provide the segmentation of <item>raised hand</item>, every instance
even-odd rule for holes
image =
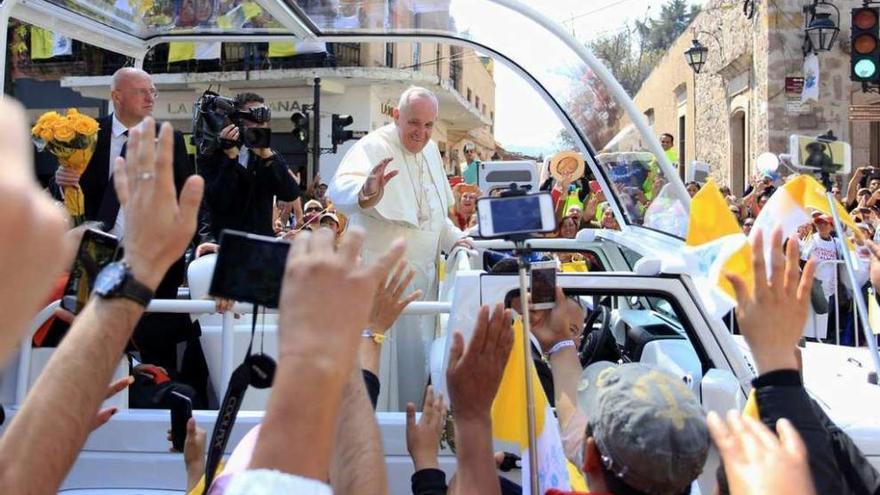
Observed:
[[[0,312],[4,319],[4,331],[0,331],[0,364],[9,351],[19,345],[19,338],[50,293],[52,283],[72,259],[66,253],[75,253],[76,246],[63,235],[67,226],[67,216],[34,181],[32,151],[25,114],[20,105],[10,98],[0,98],[0,153],[3,157],[3,165],[0,170],[0,223],[6,234],[0,242],[0,281]]]
[[[419,421],[415,421],[416,409],[414,403],[408,403],[406,407],[406,431],[407,449],[413,460],[415,471],[431,468],[439,469],[438,455],[439,445],[444,429],[447,410],[443,400],[442,394],[435,394],[432,386],[428,386],[423,411]]]
[[[347,378],[350,367],[354,365],[354,356],[362,331],[368,324],[377,287],[386,280],[394,267],[398,266],[405,248],[404,242],[398,239],[380,259],[363,266],[358,260],[364,237],[363,229],[354,228],[344,236],[338,250],[334,249],[335,235],[330,229],[323,228],[313,233],[304,231],[294,241],[289,253],[280,300],[279,350],[280,356],[293,356],[310,361],[319,360],[327,364],[333,363]],[[332,294],[332,307],[327,304]]]
[[[361,207],[365,208],[375,206],[381,198],[384,192],[385,185],[400,172],[396,170],[386,173],[387,166],[394,159],[390,157],[382,160],[373,168],[363,186],[360,195],[361,196],[360,203]]]
[[[797,238],[793,237],[788,240],[785,255],[782,254],[782,232],[778,227],[771,235],[770,259],[772,271],[769,281],[766,272],[763,231],[752,232],[752,258],[754,277],[753,287],[749,287],[740,276],[726,274],[734,288],[738,302],[736,314],[742,332],[752,351],[760,374],[779,369],[798,369],[794,350],[800,338],[809,312],[810,296],[817,260],[809,259],[801,275],[799,265],[799,247]]]
[[[447,370],[447,381],[449,393],[456,421],[488,418],[493,400],[497,392],[513,344],[512,315],[511,311],[498,304],[490,316],[488,306],[481,306],[473,335],[466,347],[461,332],[454,332]]]
[[[404,297],[404,293],[409,286],[415,274],[415,270],[407,267],[406,263],[400,262],[388,282],[379,284],[374,297],[369,322],[370,329],[376,334],[382,335],[392,326],[409,303],[418,300],[422,295],[422,290],[417,290]]]
[[[111,383],[108,387],[105,399],[109,399],[125,389],[134,382],[134,377],[130,376],[126,376]],[[105,424],[118,412],[118,408],[114,407],[102,408],[96,415],[92,425],[92,432]]]
[[[736,411],[729,411],[727,423],[715,412],[710,412],[707,418],[708,428],[722,458],[730,493],[734,495],[759,495],[775,493],[795,493],[805,495],[815,494],[815,490],[811,477],[808,461],[808,453],[803,441],[797,431],[787,419],[780,419],[776,425],[777,437],[762,423],[750,417],[742,417]]]
[[[123,241],[125,256],[136,279],[151,289],[155,289],[171,265],[181,256],[193,237],[196,225],[196,218],[204,188],[204,180],[198,175],[190,176],[185,183],[178,201],[173,174],[173,129],[169,123],[162,124],[157,141],[154,120],[148,116],[138,127],[129,130],[127,158],[117,158],[114,171],[114,185],[125,216],[125,235]]]

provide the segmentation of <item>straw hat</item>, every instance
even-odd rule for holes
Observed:
[[[585,168],[585,164],[583,159],[579,153],[575,151],[562,151],[553,156],[550,162],[550,174],[558,181],[562,181],[567,175],[573,179],[579,178],[584,175]]]

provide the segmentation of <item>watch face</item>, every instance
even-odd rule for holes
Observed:
[[[124,264],[120,262],[115,262],[106,266],[98,275],[95,281],[94,291],[98,294],[104,296],[109,295],[119,288],[124,281],[127,272]]]

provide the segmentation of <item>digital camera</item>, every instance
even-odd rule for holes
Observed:
[[[208,89],[201,96],[194,105],[193,124],[193,143],[196,147],[200,155],[210,155],[227,147],[244,145],[250,148],[269,148],[271,139],[271,129],[265,128],[246,127],[242,124],[245,120],[259,124],[268,123],[271,118],[271,110],[267,107],[248,109],[240,107],[233,99],[222,96]],[[225,142],[220,137],[220,131],[231,123],[239,128],[239,142]]]

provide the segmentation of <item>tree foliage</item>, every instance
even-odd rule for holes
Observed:
[[[687,28],[699,12],[699,8],[694,5],[690,5],[684,0],[668,0],[661,8],[661,12],[659,18],[635,22],[635,28],[639,35],[644,41],[646,51],[667,51],[675,41]]]
[[[625,25],[622,29],[591,41],[588,45],[595,55],[605,63],[630,96],[636,94],[653,69],[680,35],[685,31],[699,11],[698,6],[690,5],[684,0],[666,0],[658,17]]]

